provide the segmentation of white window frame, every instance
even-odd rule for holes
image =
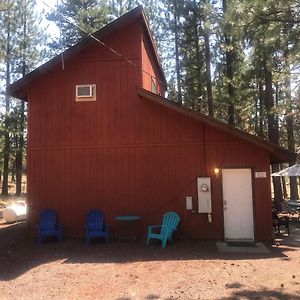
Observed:
[[[79,84],[81,85],[76,85],[75,90],[76,98],[76,102],[92,101],[96,101],[96,84]],[[89,87],[90,89],[91,94],[89,95],[78,95],[78,88],[80,88],[81,87]]]

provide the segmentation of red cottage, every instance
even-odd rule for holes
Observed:
[[[222,240],[254,240],[271,239],[272,232],[271,207],[270,163],[290,161],[294,154],[256,137],[231,127],[224,123],[195,112],[164,98],[164,85],[165,79],[142,8],[138,7],[101,29],[95,35],[105,46],[89,37],[64,52],[65,66],[63,70],[60,56],[56,57],[13,84],[9,88],[10,95],[28,102],[28,184],[29,224],[30,232],[34,233],[39,213],[43,208],[52,208],[57,211],[65,236],[82,236],[87,212],[89,208],[102,208],[113,234],[117,236],[120,225],[114,216],[138,214],[143,218],[136,223],[136,234],[145,237],[147,225],[160,223],[164,212],[174,210],[182,217],[177,235],[181,237]]]

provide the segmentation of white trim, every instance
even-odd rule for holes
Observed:
[[[96,101],[96,84],[83,84],[79,85],[76,85],[75,89],[76,97],[76,102],[85,101]],[[89,88],[89,94],[83,95],[79,95],[78,92],[79,88]]]

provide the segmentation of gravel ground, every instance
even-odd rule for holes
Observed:
[[[270,254],[231,254],[219,253],[213,241],[177,241],[172,245],[168,245],[166,249],[162,249],[159,244],[154,242],[147,248],[144,240],[130,241],[112,241],[107,244],[100,242],[87,247],[82,240],[74,239],[65,239],[61,242],[50,241],[38,246],[34,240],[26,236],[26,222],[8,225],[1,223],[0,231],[0,299],[112,299],[116,300],[153,299],[300,299],[300,226],[298,221],[292,229],[292,237],[288,238],[285,234],[277,235],[277,245],[267,245],[270,250]]]

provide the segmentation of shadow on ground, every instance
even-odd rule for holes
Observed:
[[[223,297],[219,299],[221,300],[242,299],[247,300],[247,299],[251,300],[256,299],[266,299],[277,300],[287,299],[300,300],[300,296],[297,295],[293,293],[289,293],[285,291],[277,290],[262,289],[254,290],[242,289],[240,290],[235,292],[234,295],[227,297]]]
[[[279,236],[281,245],[278,247],[269,244],[270,253],[266,254],[240,254],[220,253],[218,252],[214,241],[184,240],[178,240],[172,245],[168,245],[166,249],[162,249],[159,243],[154,242],[147,248],[145,240],[129,240],[112,241],[106,244],[102,242],[92,244],[91,246],[85,246],[83,239],[65,239],[61,242],[52,241],[48,241],[39,246],[34,239],[28,237],[26,231],[26,222],[8,225],[0,224],[0,280],[4,281],[13,279],[33,268],[37,266],[59,260],[66,264],[91,263],[121,263],[151,261],[182,260],[215,260],[263,259],[274,258],[291,259],[286,255],[290,251],[294,251],[299,250],[300,243],[291,245],[285,243],[285,239],[291,239],[283,235]]]

